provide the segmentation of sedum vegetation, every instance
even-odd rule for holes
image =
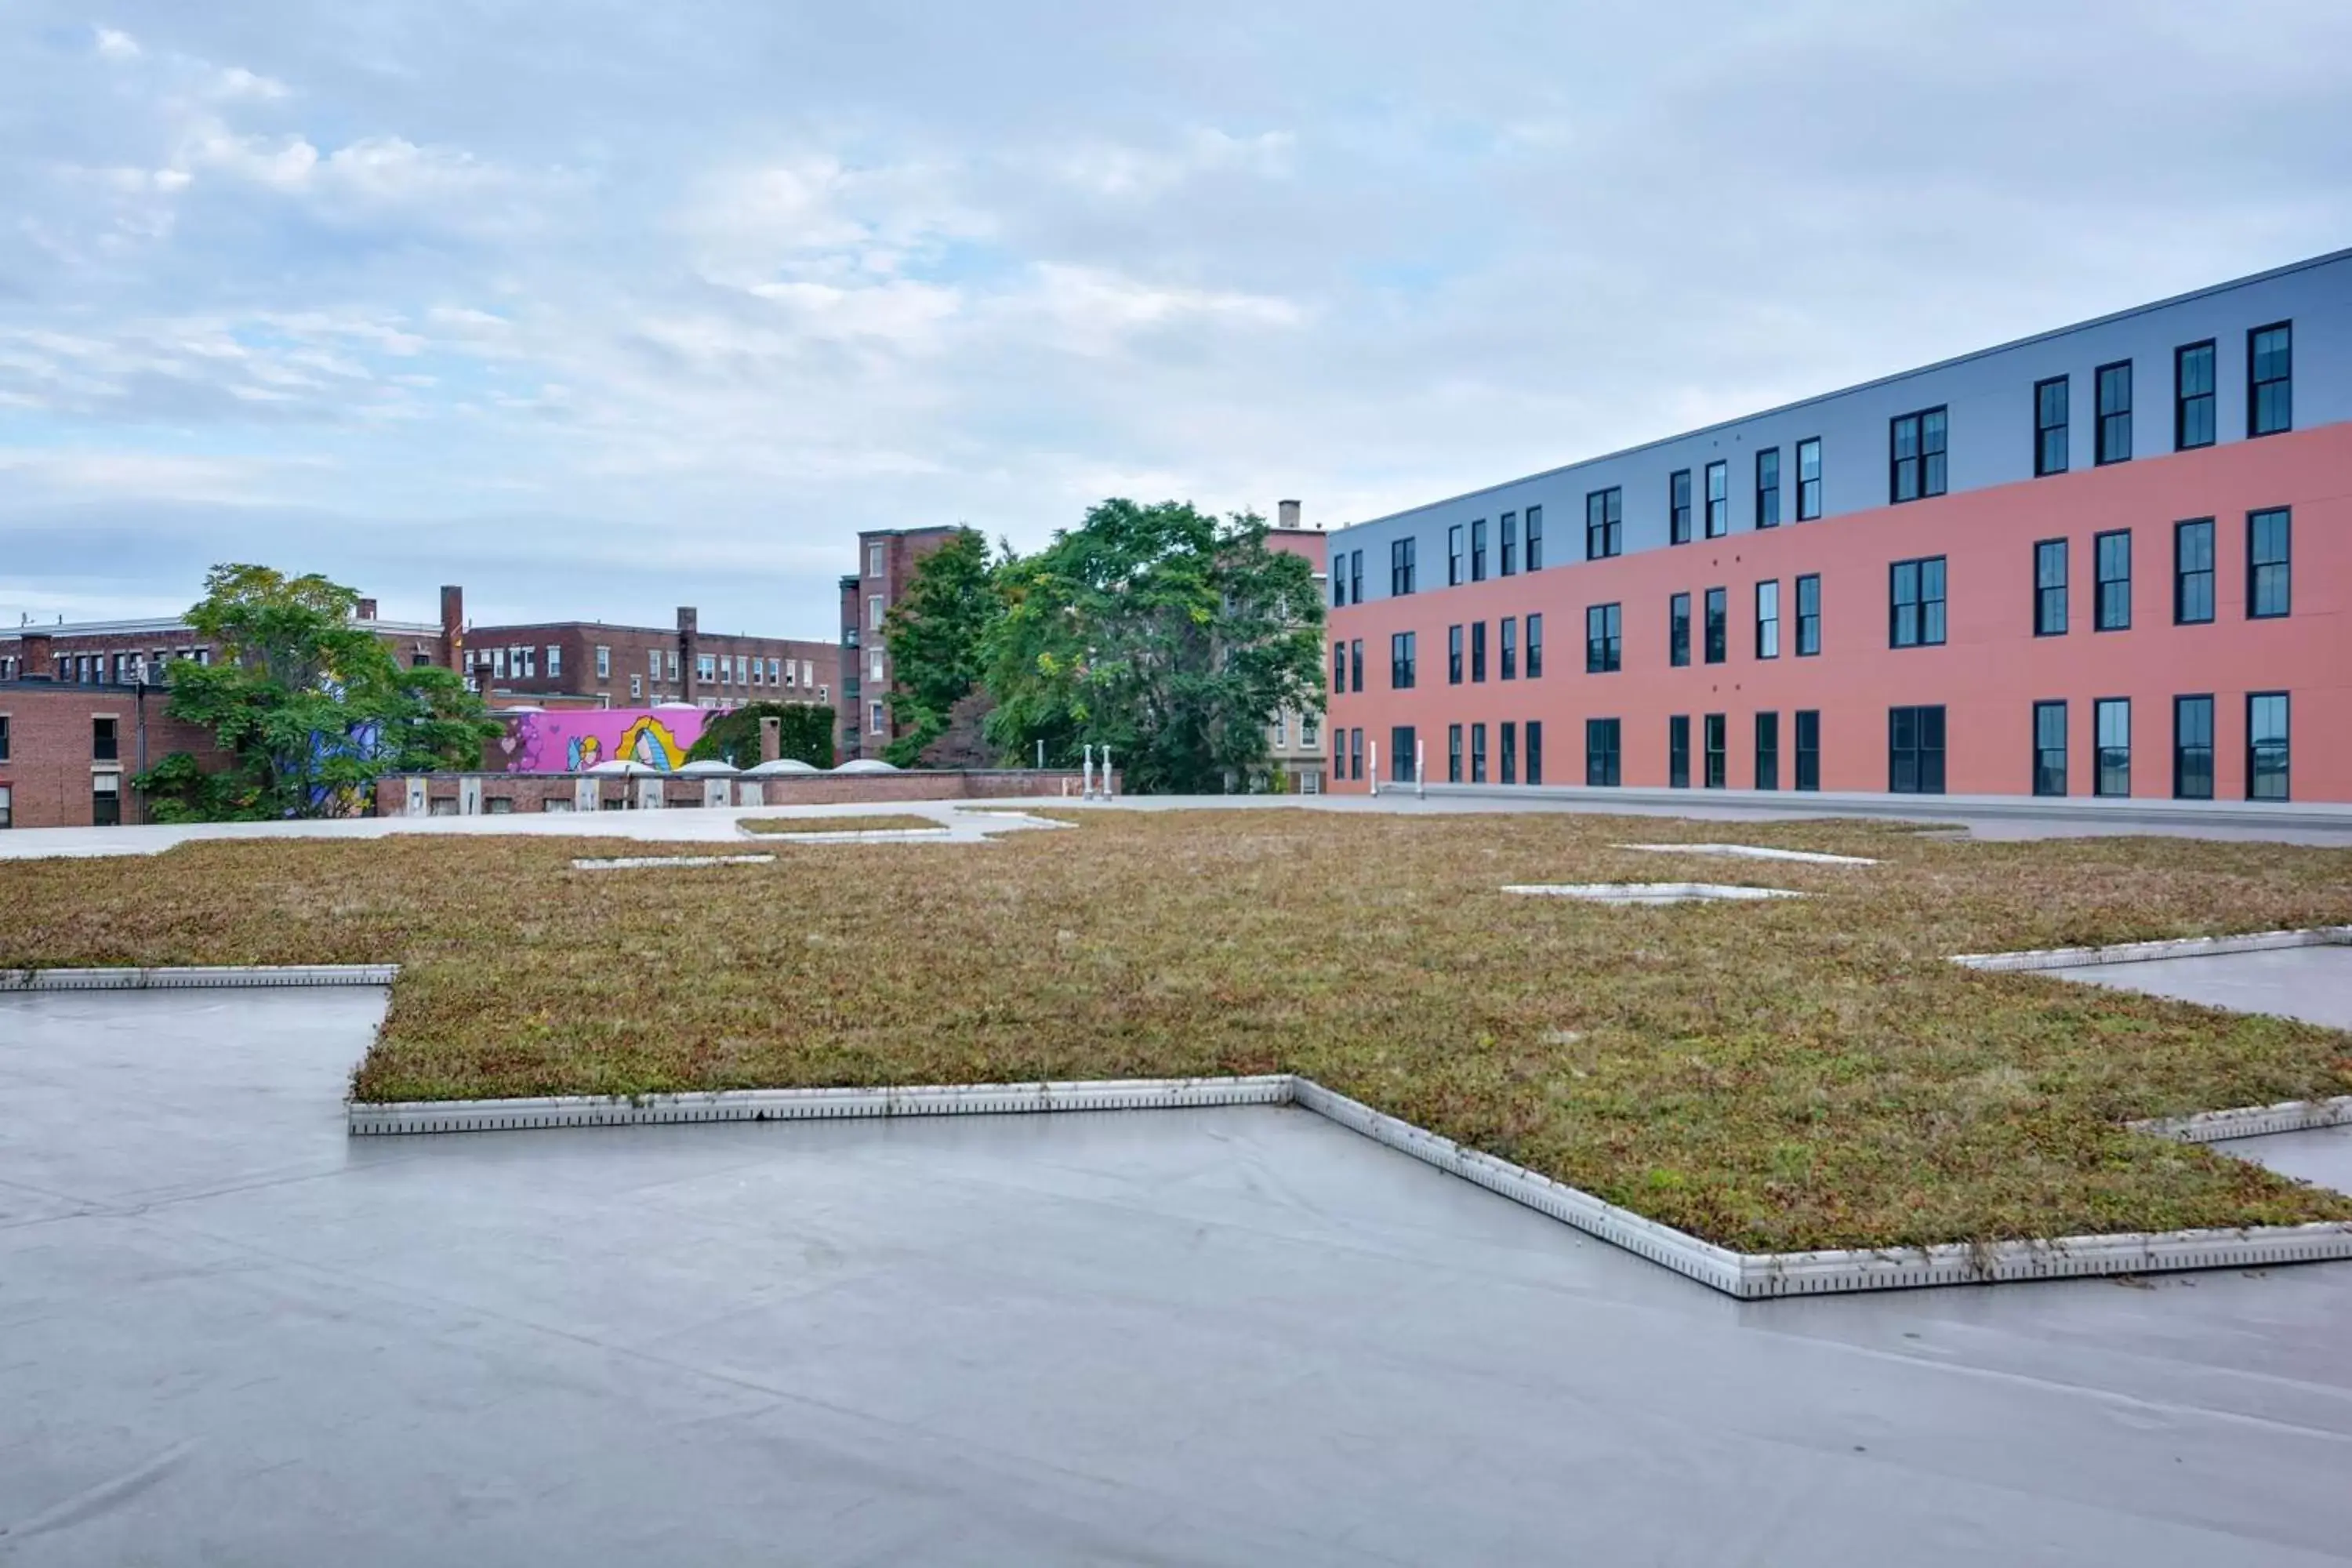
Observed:
[[[2124,1131],[2124,1120],[2352,1091],[2352,1036],[2025,974],[1976,973],[1948,954],[2228,932],[2352,921],[2352,853],[2282,846],[2113,838],[2037,844],[1951,842],[1882,826],[1824,823],[1742,826],[1746,841],[1878,857],[1874,868],[1702,861],[1612,849],[1614,841],[1722,838],[1722,825],[1560,815],[1406,816],[1276,810],[1083,814],[1082,828],[929,854],[858,846],[614,884],[568,869],[579,840],[413,835],[367,841],[201,842],[151,858],[0,862],[0,965],[399,961],[404,966],[381,1036],[353,1079],[363,1100],[1299,1071],[1396,1115],[1733,1247],[1782,1250],[2352,1218],[2352,1201],[2213,1152]],[[1685,878],[1796,888],[1805,900],[1635,909],[1502,896],[1502,884]]]

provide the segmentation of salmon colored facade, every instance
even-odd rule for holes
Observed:
[[[2175,697],[2212,697],[2212,799],[2246,800],[2248,694],[2289,693],[2291,796],[2297,801],[2352,802],[2352,422],[2339,423],[1779,526],[1379,599],[1331,611],[1329,640],[1363,652],[1362,686],[1328,696],[1335,743],[1362,731],[1382,781],[1391,778],[1391,731],[1408,725],[1424,752],[1427,782],[1446,783],[1449,725],[1489,727],[1488,784],[1499,785],[1499,726],[1541,724],[1545,785],[1586,784],[1586,720],[1618,719],[1622,786],[1668,786],[1670,716],[1690,717],[1690,784],[1704,791],[1704,718],[1724,715],[1727,788],[1755,788],[1754,714],[1778,713],[1778,788],[1795,783],[1795,713],[1819,713],[1819,789],[1876,792],[1890,789],[1889,710],[1927,704],[1945,710],[1945,793],[2024,795],[2034,793],[2036,702],[2066,702],[2066,794],[2094,795],[2095,700],[2130,700],[2130,796],[2172,797]],[[1934,647],[1890,647],[1890,566],[1932,556],[1945,561],[1946,642]],[[2291,510],[2290,611],[2272,619],[2248,616],[2249,513],[2281,507]],[[2175,625],[2175,523],[2213,519],[2213,621]],[[2131,535],[2130,628],[2095,631],[2095,535],[2123,529]],[[2036,636],[2036,545],[2068,541],[2067,632]],[[1586,609],[1608,603],[1622,605],[1622,668],[1586,673]],[[1486,624],[1487,680],[1448,683],[1448,628]],[[1817,573],[1821,586],[1820,653],[1798,656],[1796,579]],[[1727,658],[1705,663],[1704,596],[1713,587],[1727,591]],[[1756,584],[1779,583],[1779,657],[1758,657]],[[1692,595],[1691,663],[1669,665],[1670,597]],[[1415,634],[1413,687],[1391,689],[1391,634]],[[1501,679],[1498,626],[1507,616],[1519,627],[1519,674]],[[1525,672],[1528,616],[1543,616],[1543,673]],[[1365,791],[1375,767],[1333,779],[1335,790]]]

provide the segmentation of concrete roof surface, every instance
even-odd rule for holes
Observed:
[[[2352,1552],[2352,1265],[1739,1304],[1305,1113],[1275,1109],[663,1128],[350,1141],[339,1100],[383,1002],[364,991],[14,994],[0,1011],[0,1561],[28,1563],[2345,1563]]]

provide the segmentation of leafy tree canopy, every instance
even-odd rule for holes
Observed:
[[[979,688],[984,675],[982,644],[1003,611],[986,542],[977,531],[966,528],[920,561],[906,590],[886,617],[887,644],[897,688],[890,699],[892,716],[904,731],[886,751],[886,759],[899,766],[913,766],[948,731],[958,705]]]
[[[797,759],[827,770],[835,765],[834,731],[835,710],[826,705],[763,701],[751,703],[712,717],[686,755],[687,762],[720,760],[739,768],[752,766],[761,761],[760,720],[772,717],[780,721],[780,757]]]
[[[376,633],[353,619],[358,594],[317,574],[291,578],[265,566],[224,563],[207,574],[205,597],[188,615],[189,625],[215,645],[215,662],[172,666],[170,716],[208,728],[232,761],[227,772],[207,773],[190,753],[173,753],[135,782],[159,820],[346,815],[364,807],[366,789],[383,773],[479,767],[481,744],[499,729],[455,672],[436,667],[404,668]]]
[[[988,720],[988,736],[1002,751],[1025,758],[1041,739],[1052,762],[1075,765],[1086,742],[1109,745],[1131,791],[1213,793],[1231,787],[1268,761],[1268,720],[1280,710],[1320,710],[1322,608],[1307,560],[1266,546],[1266,522],[1254,512],[1220,520],[1184,502],[1145,504],[1114,498],[1091,508],[1084,522],[1034,556],[1005,562],[996,573],[1003,610],[983,641],[984,679],[998,705]]]

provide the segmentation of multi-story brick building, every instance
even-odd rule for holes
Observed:
[[[209,663],[217,650],[179,616],[0,628],[0,680],[38,676],[86,684],[162,684],[168,664],[180,658]],[[455,668],[463,631],[462,591],[454,585],[442,587],[440,624],[381,619],[374,599],[361,599],[356,619],[373,628],[403,665]]]
[[[208,731],[165,717],[166,691],[154,685],[28,678],[0,679],[0,829],[124,824],[145,821],[144,805],[130,783],[139,773],[174,752],[190,752],[207,768],[227,763]],[[37,647],[15,657],[46,658],[46,650]]]
[[[880,753],[897,736],[898,729],[888,704],[896,685],[889,663],[885,624],[888,611],[904,593],[920,560],[955,538],[961,530],[958,526],[861,531],[858,549],[859,573],[840,577],[841,636],[838,656],[841,679],[840,752],[845,761]]]
[[[1560,784],[2256,800],[2352,801],[2352,250],[2345,251],[1337,531],[1331,536],[1331,717],[1335,778],[1410,780],[1418,749],[1432,787]]]
[[[702,632],[694,607],[680,607],[674,630],[577,620],[475,626],[465,631],[464,673],[475,689],[494,699],[593,699],[619,708],[677,701],[701,707],[730,707],[755,700],[829,703],[838,687],[840,650],[832,642]]]
[[[1268,732],[1273,769],[1284,776],[1286,788],[1294,793],[1315,794],[1322,791],[1326,761],[1323,716],[1314,710],[1285,710],[1276,715]],[[1268,548],[1299,555],[1310,563],[1320,594],[1327,580],[1328,537],[1319,523],[1309,526],[1301,521],[1301,502],[1285,499],[1277,503],[1276,521],[1267,536]]]

